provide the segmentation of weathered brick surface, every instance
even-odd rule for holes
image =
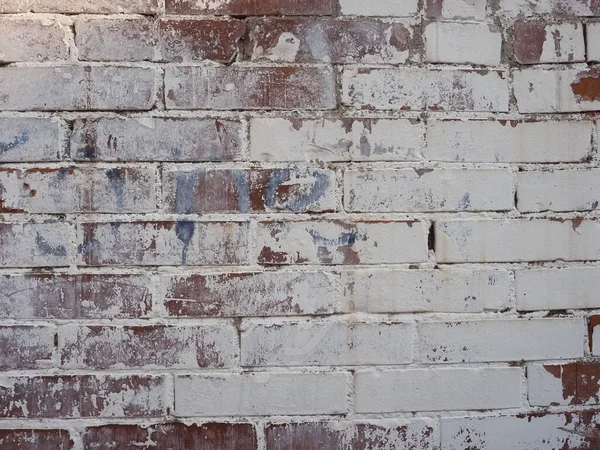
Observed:
[[[245,28],[243,22],[236,20],[170,19],[149,20],[145,19],[109,19],[92,18],[76,21],[76,39],[80,59],[90,61],[175,61],[173,62],[208,60],[225,63],[230,61],[235,57],[237,49],[237,41],[243,36]]]
[[[167,326],[159,325],[137,326],[88,326],[66,325],[59,327],[59,341],[60,363],[63,368],[83,368],[104,369],[130,367],[137,367],[210,368],[219,368],[232,366],[236,351],[233,343],[238,339],[233,326],[224,324],[208,326]]]
[[[167,422],[146,427],[134,425],[123,425],[113,424],[86,428],[83,437],[84,447],[91,449],[117,448],[125,450],[135,450],[150,445],[160,448],[170,448],[177,449],[192,448],[200,450],[255,450],[257,445],[256,431],[253,425],[248,423],[228,423],[210,422],[199,425],[193,424],[188,425],[178,422]]]
[[[267,212],[288,211],[297,213],[304,212],[318,212],[335,211],[337,207],[337,183],[334,171],[316,169],[306,170],[278,169],[258,170],[243,170],[181,169],[177,167],[163,168],[163,192],[165,196],[165,207],[167,211],[179,213],[206,213]]]
[[[150,110],[155,103],[156,89],[155,70],[148,68],[108,66],[74,66],[67,65],[54,67],[4,67],[0,81],[0,110],[38,110],[42,111],[63,110]]]
[[[254,19],[249,22],[250,39],[247,45],[247,51],[252,61],[262,61],[310,63],[314,62],[333,63],[404,63],[409,56],[410,28],[401,23],[391,23],[380,21],[365,21],[322,19]]]
[[[507,74],[501,71],[441,69],[403,68],[362,68],[346,68],[343,73],[342,101],[344,105],[365,109],[431,110],[482,111],[508,111],[508,91]]]
[[[77,120],[74,125],[74,131],[71,137],[71,157],[76,160],[91,161],[180,161],[231,161],[241,158],[242,138],[242,124],[238,121],[225,119],[199,118],[161,118],[146,117],[127,119],[89,119]]]
[[[164,294],[164,307],[168,316],[183,317],[231,317],[256,316],[307,315],[328,314],[348,312],[347,300],[338,292],[338,278],[334,273],[318,272],[279,272],[241,272],[218,274],[194,274],[187,276],[163,276]]]
[[[326,66],[300,67],[262,66],[258,67],[237,65],[226,67],[170,67],[165,70],[166,105],[168,109],[213,109],[217,110],[238,109],[265,109],[286,110],[293,109],[326,110],[336,108],[335,87],[335,76],[332,68]]]
[[[0,404],[5,405],[0,411],[0,418],[59,418],[114,417],[160,417],[166,413],[167,399],[167,389],[165,377],[156,375],[98,375],[1,376],[0,381]]]
[[[600,0],[0,0],[0,420],[0,448],[42,450],[230,449],[249,450],[394,450],[598,450],[600,443],[600,276]]]

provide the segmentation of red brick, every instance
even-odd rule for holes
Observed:
[[[391,23],[378,20],[369,20],[301,19],[265,19],[250,19],[248,26],[250,34],[246,46],[246,52],[252,60],[264,60],[305,63],[315,62],[334,63],[404,63],[409,55],[410,31],[401,23]]]
[[[297,109],[320,110],[334,109],[336,105],[335,80],[333,69],[325,66],[311,67],[252,66],[236,66],[190,66],[170,67],[165,69],[166,108],[171,109],[214,109],[218,110],[239,109],[273,109],[280,110]]]
[[[89,417],[143,417],[162,416],[166,413],[167,395],[166,381],[163,376],[141,375],[128,376],[90,375],[54,375],[50,376],[0,376],[0,405],[4,405],[0,410],[0,418],[66,418]]]
[[[273,212],[285,211],[296,212],[316,212],[335,211],[337,207],[337,183],[334,171],[314,169],[299,170],[289,169],[191,169],[181,169],[177,167],[163,168],[163,192],[165,196],[165,208],[167,212],[182,213],[188,214],[194,213]]]
[[[145,326],[89,326],[65,325],[59,327],[59,349],[61,366],[67,368],[82,368],[105,369],[129,367],[161,367],[194,369],[199,368],[219,368],[232,366],[237,349],[237,332],[232,325],[180,326],[151,325]]]
[[[227,15],[239,15],[243,16],[250,15],[328,15],[333,13],[333,0],[327,0],[218,0],[214,1],[182,0],[166,0],[165,3],[167,14],[204,14]]]
[[[81,274],[77,275],[55,274],[14,274],[0,276],[0,318],[53,318],[62,319],[85,318],[135,318],[147,315],[151,309],[152,294],[150,288],[151,282],[148,276],[141,275],[119,274]]]
[[[56,330],[54,327],[42,326],[15,325],[17,326],[0,326],[0,370],[25,369],[31,369],[52,366],[53,362],[54,338]]]
[[[237,41],[244,35],[245,27],[244,22],[237,20],[175,19],[150,20],[145,18],[125,19],[89,18],[76,21],[76,42],[81,60],[96,61],[137,61],[176,62],[209,60],[225,63],[230,62],[237,54]]]
[[[206,317],[273,316],[285,315],[330,314],[348,311],[347,303],[337,294],[337,274],[319,272],[243,272],[219,274],[193,274],[186,276],[163,276],[166,312],[169,316]]]
[[[0,431],[0,448],[8,450],[16,449],[21,450],[68,450],[73,448],[74,443],[67,430],[30,429],[4,429]]]
[[[181,423],[163,423],[145,427],[134,425],[108,425],[86,428],[83,436],[84,448],[91,450],[107,450],[111,449],[128,450],[138,450],[142,448],[170,449],[177,450],[181,449],[208,450],[255,450],[257,446],[257,440],[255,428],[252,424],[242,423],[219,423],[214,422],[198,425],[194,424],[188,425]],[[151,441],[151,447],[147,447]]]
[[[433,431],[433,423],[426,420],[410,420],[387,419],[375,421],[358,421],[354,422],[344,421],[268,424],[266,428],[266,450],[286,450],[290,449],[303,450],[340,449],[365,450],[427,450],[432,448],[434,444]]]
[[[99,266],[106,265],[231,265],[247,263],[247,246],[248,222],[204,222],[182,221],[176,222],[166,221],[164,222],[134,222],[88,223],[81,224],[78,230],[79,256],[83,264]]]
[[[584,28],[581,23],[570,23],[566,22],[558,23],[547,22],[542,20],[522,20],[515,23],[514,30],[514,52],[516,60],[520,63],[525,64],[585,62]]]

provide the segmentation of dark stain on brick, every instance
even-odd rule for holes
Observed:
[[[0,431],[0,448],[8,450],[69,450],[73,448],[75,442],[71,439],[68,431],[60,429],[55,430],[45,429],[5,429]]]
[[[407,29],[401,24],[393,24],[391,31],[390,44],[398,50],[402,52],[409,50],[410,35]]]
[[[128,169],[122,168],[113,168],[105,171],[105,174],[109,181],[109,185],[114,191],[118,208],[123,208],[125,200],[125,185],[128,172]]]
[[[65,247],[61,245],[53,246],[45,240],[45,238],[37,232],[36,235],[35,242],[37,247],[43,254],[55,256],[59,257],[63,257],[67,255],[67,252]]]
[[[259,258],[258,256],[259,263],[280,264],[284,264],[288,261],[289,255],[285,252],[279,252],[272,250],[269,246],[264,246],[260,253]]]
[[[426,9],[427,17],[430,18],[441,18],[442,16],[443,0],[427,0],[426,5]]]
[[[514,35],[514,51],[517,61],[524,64],[529,64],[538,63],[541,58],[543,50],[543,45],[546,39],[546,23],[537,21],[520,21],[515,24]]]
[[[13,138],[11,142],[0,142],[0,155],[5,153],[27,143],[29,140],[29,133],[26,129]]]
[[[83,148],[77,148],[77,157],[82,158],[90,159],[94,159],[98,157],[97,140],[97,131],[95,125],[95,121],[87,120],[85,119],[81,121],[83,127],[82,131],[83,135]]]
[[[592,352],[593,342],[593,336],[594,328],[599,325],[600,325],[600,315],[593,315],[589,317],[588,322],[588,336],[589,346],[590,352]],[[600,343],[600,338],[599,341]]]
[[[600,68],[593,68],[579,73],[578,73],[575,81],[571,85],[572,90],[578,102],[585,101],[600,101]]]
[[[187,256],[189,248],[190,243],[195,232],[195,223],[191,221],[178,221],[175,226],[175,231],[178,239],[183,243],[182,256],[182,263],[186,264],[187,260]]]
[[[425,174],[433,172],[435,170],[432,168],[414,168],[415,171],[419,177],[421,177]]]

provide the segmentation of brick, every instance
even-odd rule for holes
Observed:
[[[137,61],[174,62],[211,60],[216,62],[229,63],[237,54],[237,42],[244,34],[245,27],[243,22],[238,20],[172,19],[151,20],[143,18],[85,18],[76,21],[76,44],[79,50],[79,59],[90,61]]]
[[[586,32],[587,54],[587,61],[600,61],[600,22],[586,23]]]
[[[385,17],[389,16],[396,17],[408,17],[417,15],[418,11],[418,4],[417,0],[407,0],[400,2],[393,0],[381,0],[376,3],[366,3],[361,0],[340,0],[341,13],[344,15],[371,16],[380,16]]]
[[[482,409],[496,409],[521,407],[520,390],[520,368],[504,367],[495,368],[454,368],[379,370],[360,370],[355,373],[355,409],[357,413],[379,413]]]
[[[259,2],[252,0],[219,0],[215,1],[201,0],[165,0],[165,5],[167,14],[200,14],[233,15],[245,16],[252,15],[329,15],[333,13],[333,4],[332,0],[262,0]]]
[[[426,0],[426,17],[440,19],[440,18],[449,19],[464,19],[485,20],[486,16],[486,2],[478,0]]]
[[[263,61],[309,63],[319,62],[328,63],[404,63],[409,55],[409,44],[412,33],[404,24],[396,22],[391,23],[377,20],[362,21],[327,19],[274,19],[250,19],[248,26],[250,34],[246,47],[246,51],[252,61]]]
[[[408,169],[356,170],[348,170],[344,172],[344,196],[345,210],[351,212],[417,212],[440,211],[477,211],[494,210],[499,211],[512,209],[514,203],[513,186],[513,173],[509,170],[481,169],[474,170],[454,169]]]
[[[164,276],[162,282],[165,291],[164,298],[164,305],[167,315],[177,317],[228,317],[261,316],[314,315],[348,312],[348,305],[338,292],[338,279],[335,274],[323,272],[241,272],[218,274],[193,274],[185,276]]]
[[[160,4],[159,0],[77,0],[77,3],[70,0],[4,0],[0,8],[0,12],[5,13],[20,13],[25,12],[48,13],[96,13],[100,14],[117,13],[157,14],[160,10]]]
[[[61,367],[71,369],[81,368],[104,369],[127,368],[184,368],[189,369],[230,367],[233,363],[237,350],[237,330],[231,325],[176,326],[158,325],[136,326],[80,326],[75,324],[59,326],[59,347]]]
[[[50,326],[40,326],[17,325],[13,326],[0,326],[0,370],[7,370],[46,368],[54,365],[54,337],[56,329]]]
[[[466,121],[456,120],[430,120],[427,124],[427,147],[425,151],[428,160],[451,162],[486,162],[509,163],[515,162],[536,163],[579,162],[587,158],[591,150],[591,140],[592,124],[583,120],[577,121],[508,121],[504,120],[494,121],[470,120]]]
[[[0,62],[5,63],[28,61],[40,62],[66,60],[69,54],[67,27],[63,25],[57,20],[46,18],[40,19],[0,18]]]
[[[76,275],[58,274],[13,274],[0,276],[0,318],[24,319],[48,318],[64,319],[87,318],[107,319],[116,318],[136,318],[148,315],[151,309],[152,295],[150,288],[151,281],[148,276],[127,274],[80,274]]]
[[[326,110],[336,108],[335,81],[334,70],[327,66],[309,67],[255,66],[211,66],[195,67],[181,66],[179,67],[166,67],[165,74],[166,105],[168,109],[214,109],[218,110],[239,109],[245,110],[264,109],[286,110],[291,109]]]
[[[86,119],[75,121],[73,133],[71,137],[71,157],[76,160],[113,161],[230,161],[241,159],[243,126],[240,121],[208,118],[149,118]]]
[[[355,119],[351,118],[337,119],[259,118],[252,118],[250,122],[250,151],[251,159],[259,161],[306,161],[311,160],[334,161],[347,161],[351,159],[359,161],[415,161],[423,159],[424,137],[424,125],[419,121],[407,119]]]
[[[577,268],[520,270],[515,271],[517,309],[523,311],[600,308],[600,298],[596,295],[600,287],[600,268],[594,267],[579,267]]]
[[[412,340],[413,326],[405,323],[373,322],[369,323],[337,322],[311,322],[248,323],[242,333],[241,340],[241,366],[291,366],[322,365],[343,366],[380,364],[385,365],[412,363]]]
[[[122,450],[136,450],[140,448],[146,448],[149,444],[158,448],[209,450],[217,449],[222,450],[255,450],[257,446],[257,439],[254,425],[247,423],[228,423],[210,422],[199,425],[176,422],[168,422],[149,426],[114,424],[84,428],[83,442],[86,449],[115,448]]]
[[[342,78],[342,101],[344,105],[364,109],[437,110],[480,111],[508,111],[508,93],[507,74],[501,71],[485,71],[469,69],[462,70],[452,69],[396,68],[345,68]]]
[[[19,67],[9,66],[3,68],[0,80],[0,110],[38,110],[42,111],[65,110],[150,110],[154,104],[156,95],[155,70],[148,68],[83,66],[31,67]]]
[[[591,210],[597,209],[600,196],[600,170],[562,170],[560,171],[546,172],[530,171],[517,173],[517,208],[522,212],[557,211],[557,212]]]
[[[588,342],[590,349],[591,354],[594,356],[600,356],[600,315],[591,315],[588,319]]]
[[[70,213],[87,212],[110,213],[137,213],[152,212],[156,210],[156,187],[158,180],[156,169],[152,167],[126,167],[92,168],[71,166],[69,167],[35,167],[26,169],[3,167],[0,171],[0,212],[41,213]]]
[[[566,261],[595,260],[600,259],[600,224],[595,220],[585,220],[581,218],[569,219],[495,220],[445,221],[435,222],[435,251],[439,262],[505,262],[528,261],[551,261],[561,259]]]
[[[407,420],[399,419],[383,419],[379,420],[338,421],[275,423],[268,424],[265,431],[266,435],[266,450],[284,450],[292,448],[296,449],[315,450],[341,448],[360,450],[394,449],[399,450],[427,450],[433,447],[433,424],[430,420],[424,419]]]
[[[70,227],[66,222],[48,222],[46,223],[0,223],[0,267],[34,267],[69,266],[69,261],[68,255]]]
[[[537,68],[518,70],[514,72],[514,90],[518,108],[521,113],[565,112],[600,111],[600,68],[575,68],[568,66],[564,68],[543,69]]]
[[[348,302],[354,305],[356,311],[371,313],[445,312],[481,312],[485,310],[500,310],[508,307],[510,284],[509,272],[499,270],[468,270],[443,268],[443,270],[362,269],[342,272],[344,285],[344,294]]]
[[[600,15],[600,5],[594,2],[590,2],[578,0],[546,0],[542,2],[532,2],[528,0],[500,0],[499,5],[499,13],[510,17],[542,15],[546,14],[551,15],[588,16]]]
[[[33,419],[50,418],[127,417],[158,417],[166,415],[167,395],[166,379],[162,376],[148,375],[53,375],[49,376],[0,376],[0,404],[5,405],[0,411],[0,418],[29,418]]]
[[[0,447],[9,449],[11,448],[23,450],[44,450],[48,449],[61,450],[69,450],[73,448],[74,443],[67,430],[28,429],[2,429],[0,432]]]
[[[420,361],[426,363],[448,363],[510,361],[573,358],[583,356],[584,334],[583,321],[579,318],[558,319],[546,318],[542,319],[474,320],[458,322],[423,322],[418,325]]]
[[[425,58],[427,62],[490,65],[500,65],[502,39],[500,30],[491,25],[483,23],[465,23],[439,22],[429,22],[424,28],[425,50]]]
[[[514,34],[514,54],[517,61],[522,64],[553,63],[581,62],[585,61],[585,45],[583,33],[583,26],[580,22],[572,23],[551,23],[541,20],[531,20],[529,21],[519,21],[515,23]]]
[[[79,259],[82,264],[95,266],[110,265],[220,265],[242,264],[247,262],[247,240],[248,224],[243,222],[205,222],[180,221],[176,222],[133,222],[85,223],[78,226],[78,245]]]
[[[442,448],[449,450],[462,450],[466,448],[471,448],[491,450],[503,450],[507,448],[518,450],[542,449],[546,450],[557,449],[579,449],[584,450],[593,449],[597,442],[597,432],[600,416],[595,412],[571,412],[560,414],[543,413],[521,414],[514,416],[443,418],[441,422]]]
[[[529,403],[533,406],[577,405],[594,404],[600,403],[600,362],[574,362],[563,364],[531,364],[527,365],[528,393]]]
[[[183,417],[200,416],[226,416],[297,415],[337,414],[347,413],[347,386],[350,381],[350,375],[344,372],[314,373],[289,372],[254,372],[237,374],[175,375],[175,415]]]
[[[335,172],[330,170],[312,169],[215,169],[195,168],[183,169],[175,166],[163,168],[163,182],[164,204],[167,212],[184,213],[222,213],[275,212],[317,212],[336,211],[339,197]]]
[[[0,117],[0,162],[57,161],[61,159],[63,150],[62,138],[63,130],[60,122],[52,119],[21,117]]]
[[[376,264],[426,261],[427,257],[427,239],[425,225],[420,221],[400,222],[351,222],[350,221],[327,221],[259,222],[257,246],[259,252],[258,263],[263,264],[302,264],[306,263],[337,264]]]

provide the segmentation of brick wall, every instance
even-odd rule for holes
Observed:
[[[0,449],[55,450],[154,449],[259,450],[387,449],[422,450],[596,450],[600,448],[600,166],[597,156],[600,102],[600,3],[594,0],[253,0],[0,0],[0,431]]]

